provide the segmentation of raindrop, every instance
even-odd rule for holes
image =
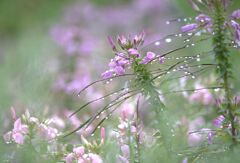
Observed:
[[[154,45],[159,46],[160,45],[160,41],[158,41],[154,43],[156,44]]]
[[[182,34],[179,34],[179,37],[182,37]]]
[[[217,92],[221,89],[217,88],[213,90],[215,91],[216,92]]]
[[[92,138],[94,135],[95,134],[91,134]]]
[[[196,60],[197,62],[201,62],[199,61],[202,59],[198,58]]]
[[[170,23],[170,21],[166,21],[166,24],[169,25]]]
[[[194,33],[187,33],[188,36],[190,36]]]
[[[181,22],[181,19],[179,18],[176,20],[179,22]]]
[[[99,119],[100,117],[101,116],[97,116],[96,119]]]
[[[193,79],[197,78],[195,76],[191,76],[192,80]]]
[[[164,40],[166,41],[164,42],[168,43],[172,42],[172,39],[170,38],[168,38]]]
[[[184,18],[183,21],[186,22],[187,20],[187,18]]]
[[[195,46],[194,42],[193,44],[192,42],[191,46]]]
[[[100,127],[101,126],[96,127],[99,129]]]
[[[195,36],[201,36],[201,32],[197,32],[196,34],[195,32]]]

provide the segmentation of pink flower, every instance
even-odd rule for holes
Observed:
[[[91,163],[102,163],[103,162],[100,156],[96,154],[90,153],[88,154],[91,161]]]
[[[134,56],[138,58],[139,56],[140,58],[140,52],[139,54],[138,50],[132,48],[128,50],[128,53],[130,56]]]
[[[202,14],[198,15],[195,19],[197,23],[198,21],[198,23],[203,24],[203,23],[208,26],[212,26],[212,21],[210,17],[204,14]]]
[[[191,32],[195,31],[198,27],[198,24],[192,23],[194,24],[188,24],[184,26],[181,27],[181,31],[185,33],[186,32]]]
[[[75,148],[74,147],[73,151],[76,155],[77,157],[81,157],[85,152],[85,148],[82,146],[79,147]]]
[[[117,50],[115,44],[114,44],[112,39],[109,35],[108,37],[108,41],[111,46],[114,52],[115,51]]]
[[[125,69],[121,66],[117,66],[114,68],[114,72],[115,71],[117,75],[123,75],[125,73]]]
[[[16,132],[17,133],[13,133],[12,136],[12,137],[17,144],[23,145],[24,143],[24,135],[22,133]]]
[[[112,70],[108,70],[103,73],[101,75],[103,79],[107,79],[112,77],[113,75],[113,71]]]
[[[65,159],[66,163],[72,163],[74,158],[73,154],[71,153],[69,154],[65,157]]]
[[[147,54],[143,59],[141,62],[143,64],[147,64],[153,60],[155,58],[156,54],[152,52],[147,52]]]
[[[28,132],[28,126],[21,123],[21,119],[19,118],[14,122],[14,126],[13,131],[14,133],[19,132],[25,134],[29,133]]]
[[[205,104],[203,105],[208,105],[213,103],[214,101],[214,99],[212,95],[209,91],[210,90],[204,89],[204,87],[202,86],[197,84],[195,87],[195,88],[199,90],[195,90],[197,91],[195,92],[191,95],[189,97],[189,101],[192,102],[199,102]]]
[[[45,138],[49,140],[52,139],[56,138],[58,133],[58,130],[55,128],[53,128],[44,124],[40,124],[39,126],[40,132]]]
[[[126,158],[129,158],[130,154],[130,150],[128,145],[124,144],[126,145],[122,145],[121,148],[122,155]]]
[[[231,16],[236,19],[240,19],[240,9],[236,10],[232,13],[232,15]]]
[[[213,123],[213,125],[219,128],[221,128],[223,123],[225,119],[226,118],[222,115],[219,116],[215,119],[214,119],[212,123]]]

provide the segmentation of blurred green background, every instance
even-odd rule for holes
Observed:
[[[8,126],[9,121],[5,119],[10,117],[10,107],[13,106],[20,112],[28,108],[31,110],[38,111],[43,110],[46,106],[54,108],[57,101],[54,101],[54,96],[50,89],[51,85],[54,80],[54,60],[59,49],[49,36],[49,29],[60,20],[66,6],[73,3],[73,1],[65,0],[0,0],[0,116],[1,128]],[[169,0],[168,2],[171,7],[169,13],[167,13],[162,17],[176,18],[179,16],[185,15],[189,17],[197,15],[192,10],[186,0]],[[119,0],[90,0],[100,6],[109,5],[120,5],[125,3],[129,3],[129,0],[117,1]],[[236,74],[236,83],[237,87],[240,88],[239,84],[239,75],[237,73],[240,68],[240,64],[237,58],[237,51],[232,57]],[[235,9],[240,7],[240,0],[235,0],[233,7]],[[0,149],[4,148],[3,142],[1,141]],[[0,133],[1,135],[6,131],[1,129]]]

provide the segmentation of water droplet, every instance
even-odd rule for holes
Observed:
[[[217,92],[221,89],[217,88],[213,90],[215,91],[216,92]]]
[[[195,46],[194,42],[193,44],[192,42],[191,46]]]
[[[97,116],[96,119],[99,119],[100,117],[101,116]]]
[[[166,24],[169,25],[170,23],[170,21],[166,21]]]
[[[182,37],[182,34],[179,34],[179,37]]]
[[[172,42],[172,39],[171,38],[167,38],[166,37],[165,42],[168,43]]]
[[[187,33],[188,36],[190,36],[194,33]]]
[[[197,58],[196,61],[199,62],[202,60],[199,58]]]
[[[201,32],[197,32],[196,34],[195,32],[195,36],[201,36]]]
[[[96,127],[99,129],[100,129],[100,126]]]
[[[154,43],[156,44],[154,45],[159,46],[160,45],[160,41],[158,41]]]
[[[181,19],[179,18],[176,20],[179,22],[181,22]]]
[[[187,18],[184,18],[183,21],[186,22],[187,20]]]
[[[192,80],[193,79],[197,78],[195,76],[191,76]]]

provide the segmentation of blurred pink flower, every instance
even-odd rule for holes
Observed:
[[[46,139],[50,140],[56,138],[58,134],[58,130],[55,128],[48,126],[45,124],[40,124],[39,127],[40,134],[46,138]]]
[[[197,102],[201,103],[205,105],[213,104],[214,103],[214,99],[212,95],[209,91],[210,90],[205,89],[202,85],[197,84],[195,87],[196,89],[200,89],[198,90],[196,90],[193,94],[188,97],[189,101],[192,102]]]

